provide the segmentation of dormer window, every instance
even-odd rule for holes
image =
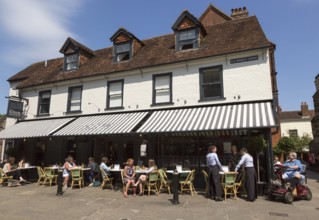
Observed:
[[[65,58],[65,70],[73,70],[78,69],[79,63],[79,55],[77,54],[72,54],[70,55],[66,55]]]
[[[115,57],[114,55],[115,61],[115,62],[119,62],[127,60],[130,60],[131,56],[131,42],[126,43],[116,44],[114,46]]]
[[[178,47],[180,51],[182,50],[186,50],[191,49],[198,48],[198,33],[196,29],[192,29],[190,30],[186,30],[180,31],[178,37],[179,37],[178,42]]]
[[[198,48],[200,47],[201,42],[207,34],[205,29],[201,22],[194,16],[186,10],[180,15],[172,27],[175,33],[175,49],[176,51],[180,51]]]

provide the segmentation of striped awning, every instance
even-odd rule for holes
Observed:
[[[134,113],[130,113],[114,114],[105,115],[85,116],[77,118],[76,120],[63,128],[54,134],[54,136],[67,136],[90,135],[96,135],[113,134],[117,134],[130,133],[147,114],[147,112],[138,112]]]
[[[170,110],[161,110],[153,112],[146,122],[137,130],[137,132],[144,133],[176,132],[199,131],[227,130],[236,129],[244,129],[259,128],[274,127],[275,123],[271,103],[269,102],[238,104],[217,106],[189,108]]]
[[[75,118],[62,118],[60,119],[49,119],[43,120],[27,121],[23,121],[16,124],[0,132],[0,139],[9,139],[26,138],[41,137],[45,137],[50,135],[62,127],[66,124],[74,119]]]

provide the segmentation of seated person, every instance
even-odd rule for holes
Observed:
[[[148,168],[146,168],[142,171],[144,171],[143,174],[141,174],[138,180],[135,184],[135,186],[139,185],[139,196],[142,196],[144,193],[143,185],[146,183],[147,178],[147,174],[157,170],[157,167],[155,163],[155,160],[151,159],[148,162]]]
[[[126,165],[124,169],[123,173],[125,188],[124,193],[124,197],[125,197],[129,196],[127,195],[128,189],[131,184],[133,185],[133,195],[135,198],[136,194],[135,179],[135,175],[134,160],[131,158],[130,157],[127,161]]]
[[[71,168],[76,167],[76,165],[71,156],[69,156],[65,159],[66,161],[63,166],[64,167],[63,172],[63,173],[64,180],[63,185],[66,190],[69,181],[70,171]]]
[[[106,165],[110,162],[109,161],[107,157],[102,157],[100,167],[100,169],[104,170],[107,176],[110,177],[112,175],[110,171],[111,169],[112,168]],[[105,177],[103,176],[102,176],[103,178]]]
[[[98,166],[96,162],[95,162],[93,157],[91,157],[87,160],[89,161],[87,167],[90,168],[90,172],[89,172],[87,177],[89,181],[90,185],[89,183],[89,186],[93,186],[93,178],[97,175],[98,171]]]
[[[284,173],[283,172],[282,178],[283,180],[291,182],[290,183],[289,190],[292,192],[295,188],[296,186],[303,177],[300,173],[301,171],[302,173],[302,166],[301,162],[297,159],[297,154],[294,152],[290,152],[288,156],[288,160],[283,164],[285,167],[288,167]]]
[[[13,176],[14,179],[20,180],[20,182],[24,182],[25,181],[22,177],[19,169],[13,169],[13,167],[12,167],[15,161],[15,157],[11,156],[10,156],[7,163],[4,165],[3,170],[8,176]]]
[[[281,165],[281,161],[280,163],[278,156],[275,156],[274,159],[273,164],[276,165]]]
[[[24,157],[22,157],[22,158],[18,163],[18,167],[20,168],[24,168],[25,166],[26,161]]]

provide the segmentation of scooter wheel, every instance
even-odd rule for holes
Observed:
[[[308,191],[305,195],[305,199],[308,201],[310,201],[312,198],[312,193],[309,189]]]
[[[292,204],[294,200],[294,197],[292,193],[291,192],[287,192],[286,194],[285,192],[284,199],[287,204]]]

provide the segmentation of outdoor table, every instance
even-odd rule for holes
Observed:
[[[20,167],[16,168],[21,171],[20,172],[23,178],[27,180],[28,181],[33,182],[37,182],[38,178],[37,169],[36,171],[37,167],[35,166],[30,166],[28,167]]]
[[[110,169],[110,173],[111,171],[114,179],[115,190],[116,188],[116,190],[121,187],[122,187],[122,181],[121,172],[124,170],[122,169]]]

